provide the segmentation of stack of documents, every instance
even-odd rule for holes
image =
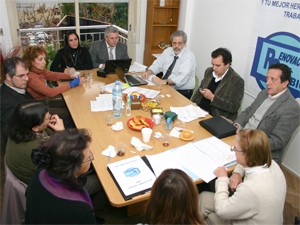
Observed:
[[[178,115],[178,119],[184,122],[189,122],[193,120],[197,119],[201,117],[203,118],[204,117],[209,113],[203,110],[199,107],[191,104],[192,105],[190,105],[183,107],[170,107],[170,110]]]
[[[234,165],[236,160],[235,153],[230,151],[230,146],[225,143],[219,139],[215,137],[212,137],[193,143],[188,144],[165,152],[154,155],[146,155],[153,169],[155,174],[157,177],[166,169],[173,168],[180,169],[184,171],[194,180],[202,179],[207,183],[212,180],[216,177],[213,172],[216,169],[221,166],[229,166]]]

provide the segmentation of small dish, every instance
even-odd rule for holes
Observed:
[[[194,134],[192,134],[190,138],[184,138],[181,132],[179,135],[180,139],[187,141],[193,140],[194,138]]]
[[[128,127],[133,130],[140,131],[141,131],[141,129],[137,129],[133,127],[130,125],[130,121],[134,119],[135,118],[132,118],[128,120],[127,123]],[[152,128],[154,124],[154,123],[151,119],[147,118],[145,118],[146,122],[148,122],[150,126],[147,128]]]

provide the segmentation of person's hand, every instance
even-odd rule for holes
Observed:
[[[72,67],[70,68],[65,68],[64,73],[70,74],[74,74],[75,73],[75,69]]]
[[[83,77],[78,78],[80,79],[80,83],[79,84],[80,86],[84,84],[85,80],[85,78]]]
[[[151,71],[147,70],[149,71],[147,71],[141,75],[141,77],[147,80],[148,80],[150,75],[152,74]]]
[[[159,77],[154,76],[153,75],[152,82],[156,84],[165,85],[165,81],[159,78]]]
[[[48,126],[54,130],[54,131],[65,130],[63,122],[64,121],[57,116],[59,115],[54,114],[56,115],[52,115],[49,121]]]
[[[80,79],[78,76],[77,78],[76,78],[72,81],[69,83],[70,87],[71,88],[75,87],[79,85],[81,80]]]
[[[227,171],[225,167],[224,166],[220,166],[222,167],[219,167],[215,170],[213,172],[218,178],[221,177],[227,177],[228,175],[227,176]]]
[[[78,75],[71,74],[70,77],[72,79],[74,79],[78,77]]]
[[[214,98],[214,94],[208,89],[200,89],[200,93],[207,99],[212,101]]]
[[[242,183],[242,178],[240,174],[238,173],[233,173],[229,180],[230,181],[230,185],[229,186],[232,192],[234,192],[236,189],[238,185],[238,184]]]
[[[240,129],[238,125],[237,124],[233,125],[237,128],[236,133],[237,135],[240,131]]]

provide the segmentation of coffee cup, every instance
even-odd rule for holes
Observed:
[[[188,139],[192,137],[192,132],[189,130],[183,130],[182,133],[182,137],[186,139]]]

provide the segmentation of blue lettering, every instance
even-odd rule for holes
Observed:
[[[299,80],[297,80],[294,78],[292,78],[290,83],[289,86],[294,87],[296,89],[300,89]]]
[[[266,55],[266,59],[264,65],[264,69],[265,69],[270,65],[272,65],[275,59],[275,51],[274,49],[268,48],[267,54]]]
[[[291,3],[290,8],[295,9],[296,9],[300,10],[300,4],[298,3]]]

